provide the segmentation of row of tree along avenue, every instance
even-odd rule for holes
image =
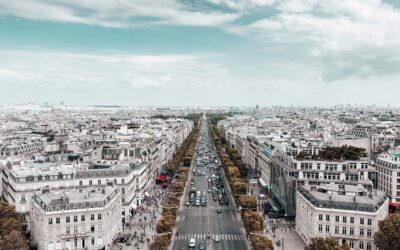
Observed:
[[[263,219],[262,215],[257,210],[257,200],[255,196],[246,195],[247,191],[247,175],[248,171],[236,149],[227,144],[225,139],[213,124],[210,128],[210,132],[214,141],[218,154],[221,160],[222,167],[224,168],[226,177],[228,181],[234,197],[236,204],[241,207],[241,216],[246,230],[250,237],[252,248],[256,250],[268,250],[273,249],[273,242],[263,234],[264,230]]]
[[[167,167],[167,174],[171,177],[176,179],[172,185],[169,192],[167,194],[167,198],[163,206],[163,215],[156,225],[156,230],[157,234],[154,239],[149,248],[151,250],[166,250],[170,244],[173,228],[174,228],[181,197],[183,194],[186,181],[187,182],[190,170],[185,166],[189,160],[189,166],[194,154],[199,135],[199,123],[200,113],[199,116],[194,119],[194,128],[185,140],[171,162]]]

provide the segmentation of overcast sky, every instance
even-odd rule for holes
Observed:
[[[362,0],[166,0],[53,0],[0,0],[0,103],[42,102],[57,103],[63,101],[67,104],[111,104],[137,106],[202,105],[268,106],[273,105],[330,105],[350,103],[400,106],[400,1]]]

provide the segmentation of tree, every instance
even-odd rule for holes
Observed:
[[[245,196],[240,196],[238,200],[239,202],[239,204],[242,208],[250,210],[256,210],[257,208],[257,202],[256,197],[252,196],[247,196],[247,195]]]
[[[251,211],[242,210],[242,218],[247,232],[251,233],[262,232],[263,230],[263,219],[261,215],[257,212]]]
[[[392,214],[392,215],[378,223],[379,231],[375,233],[374,238],[375,244],[379,249],[383,250],[396,249],[400,249],[400,214]]]
[[[274,248],[273,242],[271,240],[264,236],[258,235],[251,235],[250,239],[251,243],[252,246],[254,250],[273,250]]]
[[[28,249],[28,247],[26,241],[22,235],[21,231],[15,230],[14,230],[10,232],[2,237],[1,236],[0,243],[0,249],[7,249],[20,250],[24,250]]]
[[[4,202],[0,202],[0,249],[14,249],[18,250],[27,249],[27,245],[22,233],[21,218],[19,214],[15,211],[15,207]]]
[[[167,250],[170,243],[170,234],[166,235],[156,235],[153,242],[152,243],[149,247],[150,250]]]
[[[311,242],[307,247],[306,245],[305,250],[340,250],[342,249],[338,242],[336,238],[332,237],[326,237],[328,238],[320,237],[313,237],[315,238],[311,238]]]

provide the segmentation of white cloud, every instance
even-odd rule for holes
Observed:
[[[24,50],[0,50],[0,81],[5,85],[16,85],[26,88],[31,88],[35,86],[42,89],[63,89],[72,88],[81,91],[88,89],[94,89],[98,86],[109,86],[117,89],[123,86],[133,91],[139,89],[171,89],[183,87],[193,88],[211,86],[215,87],[230,81],[234,77],[230,76],[229,71],[219,64],[214,62],[206,55],[167,54],[161,55],[138,55],[110,53],[106,54],[87,54],[45,50],[40,51]]]
[[[400,33],[396,31],[400,28],[400,10],[378,0],[372,0],[358,1],[354,0],[344,1],[317,1],[309,0],[305,1],[291,0],[285,0],[276,6],[279,11],[276,16],[255,21],[247,26],[247,33],[268,44],[272,40],[285,44],[298,44],[298,49],[305,49],[309,56],[303,60],[313,63],[320,71],[323,79],[331,81],[351,75],[356,75],[367,77],[379,74],[389,74],[396,73],[400,68],[394,65],[400,65],[400,51],[396,48],[400,47]]]
[[[24,0],[14,1],[0,0],[0,15],[13,15],[24,18],[39,20],[44,20],[71,23],[76,23],[118,28],[128,28],[146,25],[155,25],[166,24],[196,26],[217,26],[226,24],[231,22],[238,18],[238,14],[232,13],[225,13],[209,10],[205,11],[192,9],[186,5],[173,0],[137,0],[133,1],[125,0],[116,1],[74,0],[51,1],[41,0]]]

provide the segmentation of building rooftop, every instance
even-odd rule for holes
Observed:
[[[31,199],[42,209],[47,212],[67,210],[84,209],[100,207],[104,207],[119,194],[119,189],[111,186],[107,186],[101,189],[93,189],[86,192],[71,192],[55,193],[50,191],[39,194],[34,194]]]
[[[373,192],[369,192],[361,185],[352,185],[329,183],[330,184],[312,185],[306,185],[298,187],[298,192],[312,204],[316,207],[321,208],[345,210],[368,212],[377,212],[387,199],[386,195],[383,191],[375,190]]]

